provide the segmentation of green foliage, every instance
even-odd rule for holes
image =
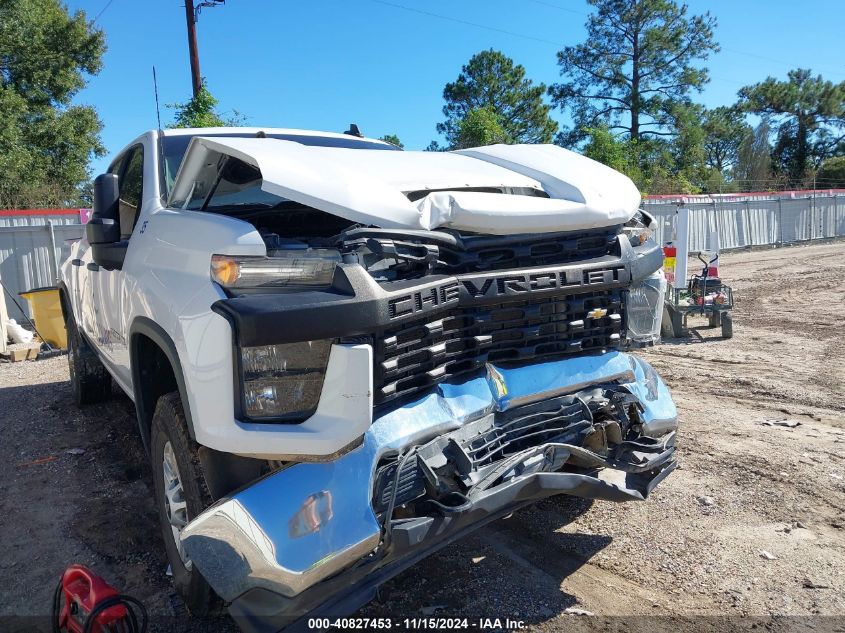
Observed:
[[[198,94],[185,103],[167,104],[167,107],[175,110],[175,119],[169,127],[178,128],[230,127],[236,127],[244,123],[245,117],[237,111],[233,111],[232,115],[225,118],[215,110],[219,101],[207,90],[205,78],[203,78],[201,89]]]
[[[802,186],[809,183],[813,168],[819,165],[827,158],[845,150],[845,81],[837,84],[824,80],[820,75],[814,76],[807,68],[789,71],[787,81],[780,81],[771,77],[760,83],[742,88],[739,92],[741,106],[747,111],[763,116],[776,127],[777,140],[773,153],[776,168],[784,172],[792,186]]]
[[[704,116],[704,107],[698,104],[683,102],[676,102],[671,105],[669,112],[669,119],[675,135],[668,148],[668,160],[664,160],[662,164],[668,169],[669,173],[678,178],[679,184],[684,187],[684,192],[693,193],[701,189],[709,174],[706,164],[706,155],[705,146],[706,132],[702,124]]]
[[[687,7],[670,0],[587,0],[596,9],[586,20],[587,38],[582,44],[566,47],[558,53],[558,62],[564,82],[551,86],[549,92],[556,106],[570,110],[575,126],[559,135],[558,143],[572,146],[582,141],[586,130],[601,124],[636,141],[643,138],[671,134],[672,109],[677,102],[686,102],[691,91],[700,91],[708,80],[708,70],[698,65],[719,48],[712,37],[716,20],[707,13],[701,16],[687,16]]]
[[[445,121],[437,125],[437,131],[445,137],[450,147],[458,147],[461,143],[462,127],[468,135],[468,128],[461,125],[471,112],[476,112],[474,121],[471,126],[474,130],[473,134],[480,132],[478,125],[484,126],[491,123],[489,113],[493,113],[508,143],[550,143],[557,130],[557,123],[549,117],[551,106],[544,103],[543,98],[546,88],[544,84],[535,85],[525,77],[526,72],[523,66],[514,64],[513,60],[498,51],[492,49],[475,54],[463,68],[456,81],[447,84],[443,92]],[[489,114],[477,114],[482,111]]]
[[[396,134],[387,134],[382,136],[379,140],[389,143],[398,147],[401,149],[404,149],[404,145]]]
[[[702,187],[702,191],[708,193],[736,193],[741,191],[740,185],[737,181],[727,178],[725,173],[711,167]]]
[[[82,10],[72,14],[57,0],[0,0],[0,160],[0,207],[58,206],[78,204],[80,191],[89,178],[88,163],[90,158],[105,153],[99,135],[102,126],[93,107],[72,104],[73,98],[86,83],[85,76],[99,72],[105,45],[103,33],[91,24]]]
[[[648,183],[639,165],[639,160],[642,147],[637,142],[626,139],[621,139],[614,136],[606,126],[586,129],[587,141],[583,149],[584,155],[608,166],[628,176],[640,189],[645,189]]]
[[[490,107],[480,107],[469,110],[464,117],[458,123],[457,133],[452,143],[452,149],[459,149],[482,146],[500,143],[513,143],[512,138],[505,129],[501,117]]]
[[[704,149],[707,165],[711,168],[722,174],[735,165],[738,159],[739,149],[743,139],[751,130],[750,126],[746,123],[742,112],[735,107],[721,106],[704,112],[702,126],[705,134],[704,143]]]
[[[627,141],[617,139],[605,125],[592,128],[585,129],[588,140],[583,149],[583,154],[588,157],[621,172],[628,174],[631,153]]]
[[[737,156],[737,162],[733,171],[733,180],[738,183],[741,190],[749,191],[766,189],[771,183],[773,176],[773,169],[771,157],[771,146],[769,141],[770,127],[767,121],[763,120],[755,129],[747,129],[739,145]]]
[[[670,193],[698,193],[709,176],[709,172],[691,159],[679,159],[676,155],[680,150],[677,144],[661,139],[641,139],[637,141],[613,135],[606,126],[586,129],[586,142],[583,149],[584,154],[627,175],[643,193],[655,194]],[[698,138],[691,133],[689,135],[679,134],[678,138]],[[691,163],[685,166],[687,160]]]
[[[816,183],[819,188],[829,189],[830,188],[845,188],[845,156],[839,156],[827,159],[823,162],[816,175]]]

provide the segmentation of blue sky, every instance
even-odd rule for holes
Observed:
[[[527,68],[530,79],[548,84],[559,81],[555,52],[562,46],[582,41],[588,4],[581,0],[314,0],[305,3],[282,0],[228,0],[226,5],[202,10],[198,27],[202,72],[224,111],[235,109],[246,115],[248,125],[343,131],[352,121],[368,136],[397,133],[408,149],[421,149],[437,137],[434,127],[441,120],[442,88],[474,53],[487,48],[499,49]],[[102,71],[75,100],[97,106],[104,124],[103,140],[111,156],[141,131],[156,126],[151,67],[156,65],[161,105],[189,99],[191,88],[183,3],[179,0],[69,0],[70,10],[82,9],[104,29],[109,47]],[[734,103],[737,89],[771,75],[783,77],[790,68],[808,67],[832,80],[845,81],[845,43],[841,31],[842,0],[787,1],[783,0],[688,0],[692,13],[709,11],[720,20],[715,37],[723,48],[710,62],[712,80],[698,99],[709,107]],[[96,174],[106,167],[108,156],[92,163]],[[162,120],[165,124],[173,118],[172,110],[162,107]],[[559,110],[554,116],[565,121]]]

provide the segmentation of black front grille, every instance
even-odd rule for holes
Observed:
[[[449,378],[478,370],[488,362],[504,363],[529,359],[604,350],[619,346],[623,324],[621,291],[616,290],[511,301],[483,306],[460,308],[407,322],[395,328],[386,330],[375,337],[375,397],[378,404],[413,395]]]
[[[558,265],[619,254],[618,235],[621,227],[614,226],[573,232],[495,236],[463,233],[452,230],[439,230],[426,232],[363,228],[350,229],[342,235],[342,251],[355,255],[377,281],[391,281],[420,278],[434,274],[446,274],[451,275]]]
[[[543,235],[485,236],[462,236],[460,249],[442,245],[439,248],[439,262],[434,271],[454,274],[555,265],[604,256],[612,253],[617,242],[618,227],[612,227],[580,232],[572,232]]]

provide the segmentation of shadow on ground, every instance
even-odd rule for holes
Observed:
[[[200,622],[189,617],[165,573],[166,563],[152,495],[152,479],[147,457],[139,438],[132,402],[116,389],[112,401],[80,408],[74,406],[67,382],[50,382],[0,388],[0,432],[6,440],[0,447],[0,537],[14,555],[0,566],[0,615],[23,615],[24,619],[4,620],[4,630],[48,630],[52,592],[64,567],[73,562],[86,564],[122,591],[141,599],[153,615],[154,629],[172,631],[228,631],[236,629],[229,618]],[[611,541],[608,537],[556,532],[591,507],[591,502],[559,496],[524,509],[436,553],[383,586],[377,599],[361,611],[359,615],[419,616],[439,612],[467,615],[516,614],[527,622],[543,622],[577,601],[561,589],[561,582]]]
[[[376,600],[362,609],[362,614],[370,617],[387,616],[396,618],[429,616],[456,617],[517,617],[527,623],[544,622],[577,603],[576,598],[561,589],[562,582],[612,541],[608,536],[557,532],[590,508],[593,501],[566,497],[555,497],[525,508],[474,533],[428,558],[383,586]]]

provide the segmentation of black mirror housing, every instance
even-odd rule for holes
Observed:
[[[98,244],[115,243],[120,241],[120,228],[119,224],[116,220],[108,218],[102,218],[94,216],[90,218],[86,226],[86,234],[89,244],[93,245]]]
[[[116,221],[119,220],[119,188],[118,175],[111,173],[104,173],[95,178],[93,188],[93,218],[108,218]]]
[[[92,258],[95,263],[108,270],[121,269],[129,242],[121,239],[119,213],[119,183],[117,174],[106,173],[98,176],[94,182],[94,199],[92,216],[86,225],[86,236],[91,247]]]
[[[92,258],[95,263],[107,270],[121,269],[125,258],[128,246],[128,241],[125,240],[114,243],[94,244],[91,245]]]

